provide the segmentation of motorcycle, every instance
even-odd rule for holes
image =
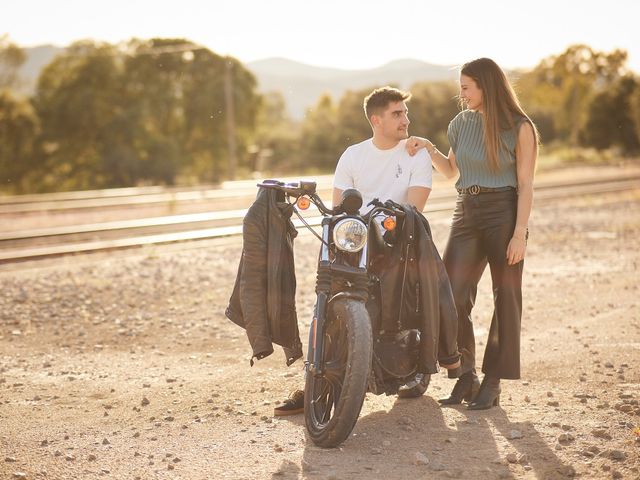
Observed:
[[[316,182],[285,183],[275,180],[266,180],[257,186],[278,190],[304,224],[321,242],[317,268],[316,299],[305,364],[305,394],[304,417],[309,436],[316,445],[327,448],[336,447],[348,438],[358,419],[366,393],[394,395],[404,385],[410,385],[412,397],[420,395],[426,390],[425,382],[419,382],[418,364],[420,333],[416,328],[404,328],[400,318],[392,320],[398,328],[382,330],[380,296],[380,276],[404,215],[400,205],[390,201],[382,202],[376,199],[368,205],[374,207],[364,217],[358,213],[362,203],[362,195],[355,189],[344,190],[340,204],[331,209],[326,206],[316,192]],[[313,202],[322,216],[320,235],[305,220],[298,210],[307,210]]]

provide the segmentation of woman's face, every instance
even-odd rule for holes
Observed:
[[[482,90],[478,87],[476,83],[472,78],[462,74],[460,77],[460,97],[469,110],[482,111]]]

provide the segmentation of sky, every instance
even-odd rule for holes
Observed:
[[[619,47],[628,51],[628,67],[640,74],[640,0],[539,0],[521,1],[499,0],[321,0],[176,0],[9,0],[0,9],[0,35],[7,34],[12,42],[24,47],[46,44],[65,46],[76,40],[91,39],[115,43],[131,39],[161,37],[185,38],[210,49],[217,54],[233,56],[243,62],[275,57],[282,57],[312,65],[349,69],[374,68],[396,59],[411,58],[442,65],[458,65],[478,57],[491,57],[504,68],[531,68],[544,58],[562,53],[570,44],[585,43],[596,50],[608,52]]]

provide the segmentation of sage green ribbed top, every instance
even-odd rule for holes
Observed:
[[[484,136],[483,115],[479,112],[464,110],[457,115],[450,123],[448,129],[448,140],[456,158],[456,163],[461,175],[456,183],[456,188],[465,188],[475,185],[486,187],[503,187],[508,186],[517,187],[516,162],[516,149],[518,128],[526,118],[517,119],[515,128],[501,132],[502,144],[499,153],[499,170],[495,172],[490,169],[485,149]]]

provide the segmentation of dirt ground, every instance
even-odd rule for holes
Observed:
[[[486,411],[468,411],[462,406],[441,409],[436,399],[447,395],[454,383],[443,373],[435,375],[423,398],[407,400],[368,394],[352,436],[338,449],[316,448],[306,436],[303,417],[273,418],[273,407],[304,380],[301,360],[287,369],[281,350],[249,367],[250,348],[244,332],[224,317],[241,250],[239,239],[194,243],[49,261],[0,269],[0,478],[57,479],[351,479],[640,478],[640,307],[638,303],[640,251],[640,191],[636,191],[565,199],[536,205],[530,224],[531,233],[525,266],[521,380],[503,382],[502,406]],[[317,240],[308,234],[296,239],[297,305],[304,345],[312,309]],[[490,283],[486,274],[481,283],[475,314],[479,342],[485,341],[491,312]],[[440,252],[446,242],[449,220],[447,214],[430,219]],[[484,349],[478,346],[479,363]]]

